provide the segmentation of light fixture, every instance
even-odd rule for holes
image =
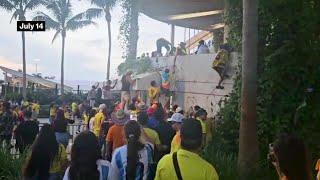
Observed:
[[[225,23],[216,23],[218,24],[210,25],[210,29],[214,30],[215,29],[223,28],[225,25]]]
[[[211,11],[199,12],[193,13],[189,13],[181,14],[173,15],[169,16],[169,20],[178,20],[192,18],[207,16],[223,13],[225,11],[223,10],[215,10]]]

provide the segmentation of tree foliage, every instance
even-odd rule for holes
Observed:
[[[139,59],[130,59],[122,63],[118,66],[118,74],[120,75],[124,75],[128,70],[132,70],[133,71],[137,74],[145,73],[146,72],[151,70],[152,66],[151,67],[151,62],[149,58],[143,58]]]
[[[320,1],[310,0],[303,1],[295,0],[288,1],[271,0],[267,1],[260,1],[259,8],[259,13],[258,78],[258,131],[261,154],[261,158],[265,159],[268,148],[268,144],[274,141],[279,134],[287,132],[297,134],[303,138],[307,144],[312,154],[312,158],[313,162],[320,157],[319,151],[320,147],[320,133],[319,129],[320,125],[320,85],[319,81],[320,73]],[[217,132],[215,140],[220,142],[220,147],[225,151],[235,154],[238,150],[238,136],[240,116],[240,79],[238,74],[235,82],[234,89],[229,98],[221,104],[224,104],[219,113],[221,120],[217,128]],[[230,8],[229,13],[226,18],[226,22],[230,25],[230,32],[228,42],[236,49],[240,51],[241,47],[242,13],[241,0],[230,0]]]
[[[126,60],[131,60],[136,58],[137,56],[137,44],[139,36],[139,27],[138,23],[139,13],[139,0],[121,0],[121,4],[123,15],[120,26],[120,35],[121,45],[124,50],[123,54],[123,58]]]

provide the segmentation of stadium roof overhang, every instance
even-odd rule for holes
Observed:
[[[195,29],[211,31],[220,28],[224,27],[223,21],[224,7],[224,0],[140,0],[141,4],[140,5],[142,13],[154,19],[171,24],[184,27]]]

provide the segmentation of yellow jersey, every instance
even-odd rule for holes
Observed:
[[[159,145],[161,144],[158,133],[155,131],[149,128],[143,128],[142,137],[143,135],[144,140],[148,142],[151,141],[150,143],[154,144],[155,145]]]
[[[40,105],[36,103],[33,103],[32,105],[32,109],[37,113],[39,114],[40,110]]]
[[[228,64],[227,63],[229,60],[228,51],[227,51],[223,49],[221,49],[217,54],[213,62],[212,63],[212,68],[215,67],[222,65]]]
[[[93,129],[94,134],[98,137],[99,137],[101,126],[101,125],[105,118],[105,116],[100,109],[100,112],[95,115],[95,119]]]
[[[197,154],[183,149],[181,149],[177,151],[177,158],[181,173],[182,178],[185,180],[218,180],[219,178],[217,173],[214,167],[209,163],[203,159]],[[176,180],[178,179],[175,171],[173,163],[172,154],[168,154],[163,157],[159,162],[157,168],[155,180]]]
[[[171,148],[170,152],[171,154],[178,151],[181,147],[181,141],[180,132],[181,131],[177,132],[175,136],[173,138],[171,144]]]

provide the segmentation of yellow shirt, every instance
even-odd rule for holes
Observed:
[[[148,95],[151,101],[157,101],[159,97],[160,93],[160,88],[156,87],[150,87],[148,90]]]
[[[155,145],[159,145],[161,144],[158,133],[155,131],[149,128],[143,128],[144,133],[142,133],[142,136],[144,136],[144,140],[148,141],[147,142],[151,141],[153,142],[149,142]]]
[[[24,108],[25,107],[29,106],[29,102],[28,101],[24,101],[23,104]]]
[[[214,126],[213,124],[213,120],[212,118],[208,118],[205,122],[206,128],[206,144],[210,144],[209,143],[212,139],[213,135],[212,134]]]
[[[222,49],[220,50],[219,51],[216,56],[215,59],[212,64],[212,67],[216,67],[220,65],[224,65],[229,61],[228,52],[228,51]]]
[[[71,105],[72,112],[76,113],[74,112],[76,112],[78,107],[76,103],[74,101]]]
[[[171,154],[178,151],[181,147],[181,141],[180,132],[181,131],[177,132],[173,139],[172,138],[171,147],[170,154]]]
[[[85,124],[88,124],[89,122],[89,116],[85,113],[83,113],[83,119]]]
[[[64,171],[63,167],[64,163],[68,162],[67,161],[67,156],[66,151],[63,145],[61,144],[59,144],[59,147],[58,152],[51,165],[49,171],[49,173],[58,173],[58,172],[62,173]],[[27,155],[27,156],[26,160],[29,161],[31,157],[31,153],[30,151]]]
[[[50,116],[51,116],[55,117],[56,115],[56,108],[52,108],[51,106],[50,111]]]
[[[37,113],[39,114],[40,110],[40,105],[36,103],[33,103],[32,105],[32,109]]]
[[[49,172],[51,173],[55,173],[62,172],[64,170],[63,167],[64,163],[68,162],[67,161],[67,154],[65,149],[63,145],[61,144],[59,144],[59,148],[57,156],[56,156],[51,165]]]
[[[100,112],[95,115],[94,127],[93,128],[94,134],[98,137],[100,133],[101,123],[104,121],[105,117],[103,113],[102,112],[101,110]]]
[[[206,123],[201,119],[199,118],[196,119],[199,120],[201,124],[202,129],[202,133],[205,134],[207,133]]]
[[[180,149],[177,153],[177,158],[181,173],[182,178],[185,180],[218,180],[219,178],[217,173],[214,167],[210,164],[201,158],[199,155],[192,152],[186,150]],[[155,180],[176,180],[178,179],[173,165],[172,154],[168,154],[170,155],[165,155],[159,162],[157,168]]]

